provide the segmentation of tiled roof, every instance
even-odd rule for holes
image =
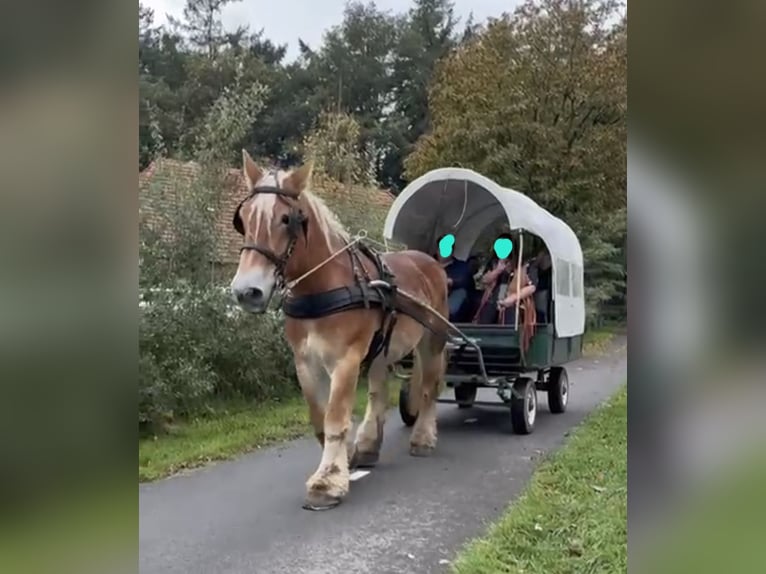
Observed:
[[[352,234],[364,228],[373,239],[381,240],[384,219],[395,197],[390,192],[374,188],[345,185],[330,181],[318,179],[312,184],[312,191],[326,202]],[[152,163],[139,174],[139,206],[140,216],[146,219],[149,225],[162,232],[167,227],[163,222],[163,214],[173,210],[178,203],[180,194],[191,186],[200,176],[199,164],[169,159],[160,159]],[[230,169],[225,179],[225,188],[216,221],[219,238],[218,262],[229,263],[238,261],[242,239],[232,227],[231,220],[234,209],[248,192],[241,170]]]

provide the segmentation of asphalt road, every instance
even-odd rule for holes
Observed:
[[[559,446],[571,428],[618,388],[627,377],[626,339],[620,338],[606,355],[567,364],[571,387],[570,402],[566,414],[550,415],[544,393],[538,395],[540,407],[534,433],[523,437],[512,434],[508,409],[487,407],[462,410],[453,405],[439,405],[439,443],[433,457],[422,459],[408,456],[408,431],[393,410],[388,416],[382,453],[377,468],[352,483],[349,495],[339,507],[322,513],[302,510],[305,480],[315,469],[320,457],[319,445],[313,437],[262,450],[197,471],[140,486],[140,569],[141,573],[273,574],[443,573],[464,542],[480,534],[522,490],[541,455]],[[486,389],[481,400],[492,400],[492,392]]]

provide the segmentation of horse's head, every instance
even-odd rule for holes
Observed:
[[[306,237],[308,221],[301,200],[301,194],[307,186],[311,175],[311,164],[305,165],[288,173],[280,171],[266,171],[257,166],[247,152],[243,150],[243,171],[251,194],[240,203],[234,214],[233,226],[243,236],[245,241],[241,251],[238,269],[231,283],[231,293],[242,308],[253,313],[264,313],[279,282],[283,282],[291,260],[291,256],[298,241]]]

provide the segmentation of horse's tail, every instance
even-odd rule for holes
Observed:
[[[420,408],[422,393],[423,365],[419,350],[416,346],[413,350],[413,366],[411,370],[411,376],[408,385],[408,402],[407,409],[411,416],[417,416]]]

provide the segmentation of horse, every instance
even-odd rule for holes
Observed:
[[[337,506],[348,495],[350,469],[372,467],[377,463],[383,439],[383,426],[388,407],[388,376],[394,365],[412,352],[413,361],[408,410],[418,416],[410,437],[410,455],[418,457],[431,455],[437,444],[436,402],[445,372],[445,333],[429,315],[448,316],[447,277],[440,263],[425,253],[413,250],[380,254],[353,238],[322,200],[309,190],[313,164],[307,163],[290,171],[262,169],[243,149],[243,171],[250,193],[236,209],[232,224],[244,238],[237,270],[229,286],[233,297],[242,309],[253,314],[265,313],[275,292],[283,291],[284,332],[294,357],[297,377],[322,454],[318,467],[306,482],[304,509],[323,510]],[[366,366],[368,385],[366,412],[352,445],[347,444],[358,380]]]

